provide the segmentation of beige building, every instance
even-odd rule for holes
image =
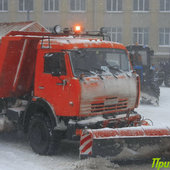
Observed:
[[[0,0],[0,22],[14,22],[32,20],[36,21],[43,25],[47,28],[52,28],[55,24],[60,25],[63,27],[71,27],[76,24],[82,24],[85,30],[87,31],[99,30],[100,27],[105,27],[110,34],[113,41],[117,41],[122,43],[126,45],[136,43],[151,47],[155,52],[154,62],[160,58],[166,58],[170,57],[170,0]]]

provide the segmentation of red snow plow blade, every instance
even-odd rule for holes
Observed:
[[[93,130],[90,129],[84,130],[81,136],[80,143],[80,158],[93,157],[100,156],[104,157],[108,156],[113,158],[113,160],[141,159],[143,157],[156,157],[161,153],[165,151],[170,148],[170,128],[168,127],[140,126],[142,127],[134,127],[120,128],[114,129],[108,128]]]

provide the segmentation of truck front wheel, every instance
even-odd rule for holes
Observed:
[[[51,155],[56,153],[57,147],[59,143],[60,140],[58,135],[57,132],[52,129],[51,124],[49,117],[42,113],[40,113],[32,116],[30,121],[29,128],[29,138],[30,146],[32,147],[33,151],[39,154],[44,155]]]

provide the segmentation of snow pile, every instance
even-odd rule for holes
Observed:
[[[162,87],[160,89],[160,99],[159,106],[147,105],[140,105],[139,108],[136,109],[137,112],[143,116],[144,116],[145,119],[150,119],[153,123],[153,125],[158,126],[169,126],[170,124],[170,94],[170,88]]]
[[[79,161],[75,163],[76,168],[73,170],[81,170],[79,169],[84,170],[114,170],[119,167],[117,164],[112,163],[109,159],[105,158],[98,157],[96,158],[90,158],[82,160]]]

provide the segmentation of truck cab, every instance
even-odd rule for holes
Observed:
[[[57,116],[77,116],[83,117],[113,113],[135,109],[138,101],[138,95],[139,91],[137,87],[137,78],[132,72],[125,47],[122,45],[95,39],[92,40],[80,38],[65,38],[55,39],[50,42],[51,49],[41,48],[41,42],[38,48],[35,76],[34,96],[42,99],[51,105]],[[48,40],[44,40],[44,44],[48,45]]]

